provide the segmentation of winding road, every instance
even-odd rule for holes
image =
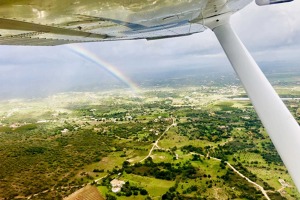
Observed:
[[[240,176],[245,179],[250,183],[252,184],[260,190],[263,194],[267,200],[271,200],[266,191],[265,189],[264,191],[264,188],[255,182],[251,181],[248,177],[245,176],[236,169],[228,162],[226,161],[225,163],[235,172]],[[212,157],[210,157],[210,159],[216,160],[221,162],[222,160],[218,158]],[[190,153],[193,154],[199,155],[203,157],[207,157],[208,156],[204,156],[204,155],[193,152]]]
[[[231,165],[230,163],[226,162],[227,165],[235,172],[240,176],[243,178],[244,178],[250,183],[254,185],[261,190],[261,191],[266,198],[266,199],[271,200],[268,195],[266,191],[265,191],[263,187],[256,183],[252,181],[247,177],[242,174]]]

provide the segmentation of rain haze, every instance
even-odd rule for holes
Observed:
[[[0,99],[44,96],[58,92],[104,90],[120,87],[138,86],[145,78],[163,79],[167,76],[173,76],[192,73],[200,74],[209,71],[228,72],[234,74],[226,57],[212,31],[206,30],[205,32],[197,34],[191,36],[152,41],[141,40],[76,44],[47,47],[0,46]],[[253,2],[243,10],[235,14],[232,18],[233,27],[261,67],[289,67],[300,70],[300,16],[300,0],[291,3],[259,7]]]

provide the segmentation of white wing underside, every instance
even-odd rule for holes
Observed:
[[[172,37],[189,35],[203,31],[207,28],[202,24],[205,19],[224,14],[236,12],[248,4],[253,0],[149,0],[145,1],[135,0],[125,0],[121,1],[117,0],[87,0],[83,1],[63,0],[50,0],[46,1],[34,0],[5,0],[0,3],[0,45],[26,45],[39,46],[58,45],[72,43],[91,42],[123,40],[144,39],[159,39]]]

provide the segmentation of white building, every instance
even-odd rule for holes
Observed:
[[[126,182],[116,179],[114,179],[110,182],[112,186],[112,192],[116,193],[120,192],[122,187],[125,183]]]

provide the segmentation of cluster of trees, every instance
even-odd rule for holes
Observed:
[[[176,199],[180,200],[193,199],[191,200],[202,199],[206,199],[205,197],[201,198],[203,197],[199,194],[200,193],[194,194],[194,197],[190,195],[191,193],[196,192],[198,191],[198,187],[197,185],[193,185],[189,187],[182,192],[182,194],[177,191],[176,190],[178,186],[178,181],[176,181],[176,183],[173,187],[169,188],[169,189],[166,193],[162,195],[161,199],[164,200],[172,200]]]
[[[203,148],[201,147],[195,147],[192,145],[188,145],[181,147],[181,151],[185,152],[186,153],[194,152],[200,154],[204,154]]]
[[[170,180],[175,180],[176,176],[180,176],[184,178],[195,178],[197,174],[197,170],[196,168],[192,166],[190,162],[186,162],[182,164],[178,163],[176,165],[172,163],[168,163],[164,162],[156,163],[153,162],[151,157],[150,157],[145,160],[144,164],[140,163],[136,163],[134,166],[130,166],[126,160],[123,164],[123,170],[127,173],[132,173],[145,176],[151,176],[159,179]]]
[[[235,141],[231,141],[222,146],[218,146],[217,148],[214,148],[210,155],[214,157],[221,158],[219,159],[227,160],[227,158],[229,155],[233,155],[237,152],[242,152],[240,151],[247,152],[257,151],[256,146],[252,141],[234,140]]]
[[[47,199],[52,199],[57,196],[66,196],[77,186],[89,181],[90,175],[88,174],[78,179],[75,178],[77,171],[82,169],[82,167],[100,160],[102,156],[105,156],[110,149],[110,144],[112,144],[112,139],[108,137],[97,135],[91,130],[80,130],[72,132],[72,135],[66,136],[56,135],[54,138],[52,134],[57,127],[46,128],[47,124],[41,124],[37,125],[23,127],[22,131],[14,132],[11,134],[2,134],[0,140],[0,151],[5,155],[5,159],[1,159],[0,172],[0,198],[5,198],[12,199],[16,196],[29,196],[33,194],[48,190],[47,192],[40,194],[44,197],[38,196],[36,198]],[[54,188],[62,188],[57,190],[51,190]],[[40,139],[44,137],[48,139]]]
[[[162,195],[161,199],[164,200],[168,200],[179,199],[179,200],[183,199],[179,193],[178,193],[167,191],[166,193]]]
[[[275,147],[271,141],[267,141],[269,142],[263,142],[262,144],[263,152],[262,150],[261,155],[265,161],[269,164],[273,163],[277,165],[283,166],[283,163],[275,148]]]
[[[230,169],[228,169],[225,175],[221,176],[221,177],[229,187],[233,188],[237,188],[239,189],[239,193],[232,193],[232,199],[237,199],[237,198],[253,200],[262,200],[264,199],[263,195],[260,190],[256,189],[254,186],[249,183],[244,179],[238,175]]]
[[[93,172],[98,173],[104,172],[104,169],[93,169]]]
[[[233,126],[230,125],[230,118],[227,118],[228,114],[223,113],[215,116],[211,116],[208,111],[198,111],[200,112],[191,111],[186,114],[187,120],[187,122],[182,122],[178,123],[178,133],[184,136],[187,136],[191,140],[197,139],[206,140],[213,142],[217,142],[230,137],[231,132]]]
[[[136,196],[140,194],[140,195],[144,195],[143,196],[148,194],[148,191],[140,187],[130,185],[129,181],[128,181],[122,186],[121,190],[122,191],[116,194],[119,196],[126,196],[128,197],[133,195]]]

